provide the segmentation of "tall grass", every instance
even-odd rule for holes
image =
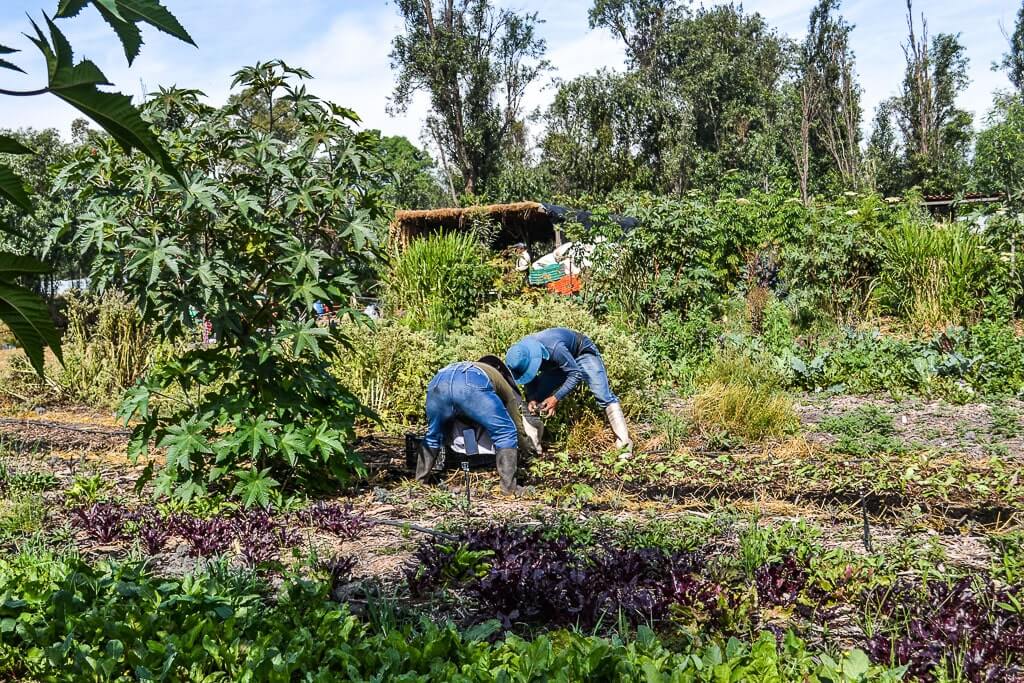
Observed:
[[[14,357],[0,380],[0,395],[24,404],[71,403],[107,408],[114,406],[127,388],[131,387],[149,368],[156,354],[169,352],[168,347],[157,340],[151,328],[143,323],[139,312],[125,296],[114,291],[101,295],[74,293],[67,298],[67,329],[62,341],[64,364],[48,363],[45,377],[39,378],[20,354]]]
[[[358,327],[353,323],[342,323],[352,343],[340,352],[333,365],[333,371],[340,381],[357,396],[364,405],[374,411],[380,421],[379,428],[385,431],[398,433],[409,426],[422,423],[426,388],[432,376],[442,367],[455,359],[454,353],[429,333],[411,330],[394,321],[381,321],[372,328]]]
[[[908,219],[884,231],[881,236],[883,258],[880,272],[876,282],[878,299],[885,311],[900,317],[922,329],[936,329],[952,324],[971,324],[980,317],[982,299],[991,292],[997,292],[1008,284],[1005,266],[989,246],[985,237],[964,223],[932,223]]]
[[[732,441],[756,442],[780,437],[795,432],[799,425],[791,397],[782,388],[783,378],[776,367],[761,359],[756,359],[737,350],[729,350],[716,357],[697,376],[702,388],[694,397],[690,408],[691,420],[703,437],[710,441]]]
[[[385,304],[389,312],[413,330],[422,330],[443,334],[465,325],[487,299],[498,273],[488,262],[488,253],[473,235],[461,233],[450,233],[417,240],[395,257],[391,265],[387,284]]]
[[[767,386],[755,386],[745,383],[730,383],[714,382],[694,396],[691,412],[693,422],[705,438],[713,442],[740,440],[744,442],[755,442],[781,437],[796,431],[799,425],[792,400],[787,394]]]

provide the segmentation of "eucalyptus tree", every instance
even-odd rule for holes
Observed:
[[[392,98],[393,111],[405,111],[416,93],[425,93],[429,98],[431,110],[426,122],[427,137],[437,146],[445,171],[460,181],[466,193],[480,192],[499,171],[503,154],[517,139],[516,133],[524,115],[523,100],[528,90],[550,66],[544,58],[546,43],[537,35],[538,15],[499,8],[493,0],[397,0],[396,5],[404,21],[403,32],[393,39],[392,66],[397,72],[397,81]]]

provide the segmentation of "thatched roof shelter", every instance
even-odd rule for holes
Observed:
[[[469,230],[478,221],[489,221],[496,234],[495,245],[500,248],[521,242],[528,245],[543,243],[561,243],[560,224],[568,220],[574,220],[589,228],[591,213],[584,211],[579,212],[555,205],[537,202],[519,202],[517,203],[421,210],[405,210],[396,212],[392,227],[392,234],[399,244],[406,245],[414,239],[436,233]],[[631,218],[612,216],[626,231],[635,226],[636,220]]]
[[[554,238],[552,223],[542,204],[537,202],[519,202],[519,203],[420,210],[405,210],[396,212],[392,227],[393,236],[403,245],[407,245],[411,240],[440,232],[452,232],[469,230],[476,221],[486,220],[495,224],[503,243],[513,244],[517,242],[529,243]]]

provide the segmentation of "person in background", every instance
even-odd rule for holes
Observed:
[[[459,418],[485,430],[495,450],[496,467],[499,473],[502,491],[510,495],[519,495],[525,490],[517,484],[516,475],[520,453],[540,452],[540,422],[527,415],[521,396],[508,371],[497,357],[486,356],[477,362],[456,362],[440,370],[428,384],[426,398],[426,410],[428,429],[420,448],[415,474],[417,481],[428,483],[442,446],[454,421]]]
[[[558,404],[582,382],[586,381],[599,406],[604,410],[616,439],[616,445],[624,454],[632,452],[632,443],[619,400],[610,388],[606,370],[598,348],[587,336],[566,328],[557,327],[543,330],[522,339],[507,350],[505,361],[516,382],[524,386],[530,412],[539,410],[542,415],[551,417],[555,412]]]

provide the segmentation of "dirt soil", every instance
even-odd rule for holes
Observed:
[[[366,438],[360,443],[374,470],[369,485],[339,500],[372,519],[396,522],[399,526],[377,525],[357,541],[346,542],[306,527],[301,530],[304,542],[322,558],[340,554],[357,556],[356,576],[374,576],[386,583],[400,580],[425,534],[400,526],[407,523],[441,531],[465,525],[507,520],[526,523],[557,512],[584,518],[594,515],[611,516],[620,520],[701,516],[721,508],[722,502],[645,498],[614,490],[599,492],[580,503],[560,492],[539,489],[523,499],[509,499],[499,495],[496,475],[488,471],[471,474],[469,507],[465,507],[465,481],[462,472],[431,488],[410,483],[403,469],[404,444],[400,438]],[[60,483],[46,494],[48,527],[66,525],[69,514],[63,503],[63,491],[79,475],[99,475],[125,500],[133,498],[133,485],[143,465],[131,466],[124,456],[127,434],[110,415],[80,410],[52,410],[0,416],[0,437],[7,453],[0,460],[12,472],[50,472]],[[826,443],[835,437],[816,428],[824,419],[869,403],[880,406],[895,416],[895,426],[900,437],[936,449],[983,456],[985,445],[999,438],[1015,458],[1024,454],[1024,444],[1019,436],[1007,439],[993,434],[990,407],[980,404],[961,406],[916,400],[899,402],[878,398],[806,396],[797,408],[812,442]],[[824,544],[864,552],[864,525],[859,511],[768,499],[725,501],[728,510],[756,514],[766,521],[806,520],[823,529]],[[943,548],[952,562],[968,567],[985,567],[990,557],[982,536],[939,534],[911,516],[901,523],[870,523],[870,539],[875,551],[926,542]],[[186,572],[201,561],[188,556],[183,542],[154,559],[166,572]],[[85,555],[124,556],[126,548],[96,545],[68,526]],[[1011,407],[1019,419],[1023,406],[1015,402]]]
[[[876,406],[892,416],[895,436],[913,446],[933,450],[938,453],[951,453],[983,457],[987,456],[992,445],[1001,444],[1012,458],[1024,458],[1024,422],[1020,419],[1024,409],[1024,402],[1016,400],[1004,402],[1000,407],[1013,414],[1018,434],[1013,436],[995,433],[991,405],[984,403],[956,405],[941,401],[931,401],[915,398],[898,401],[888,397],[838,396],[805,395],[797,404],[797,410],[810,442],[828,444],[836,441],[834,436],[818,428],[823,421],[865,406]]]

